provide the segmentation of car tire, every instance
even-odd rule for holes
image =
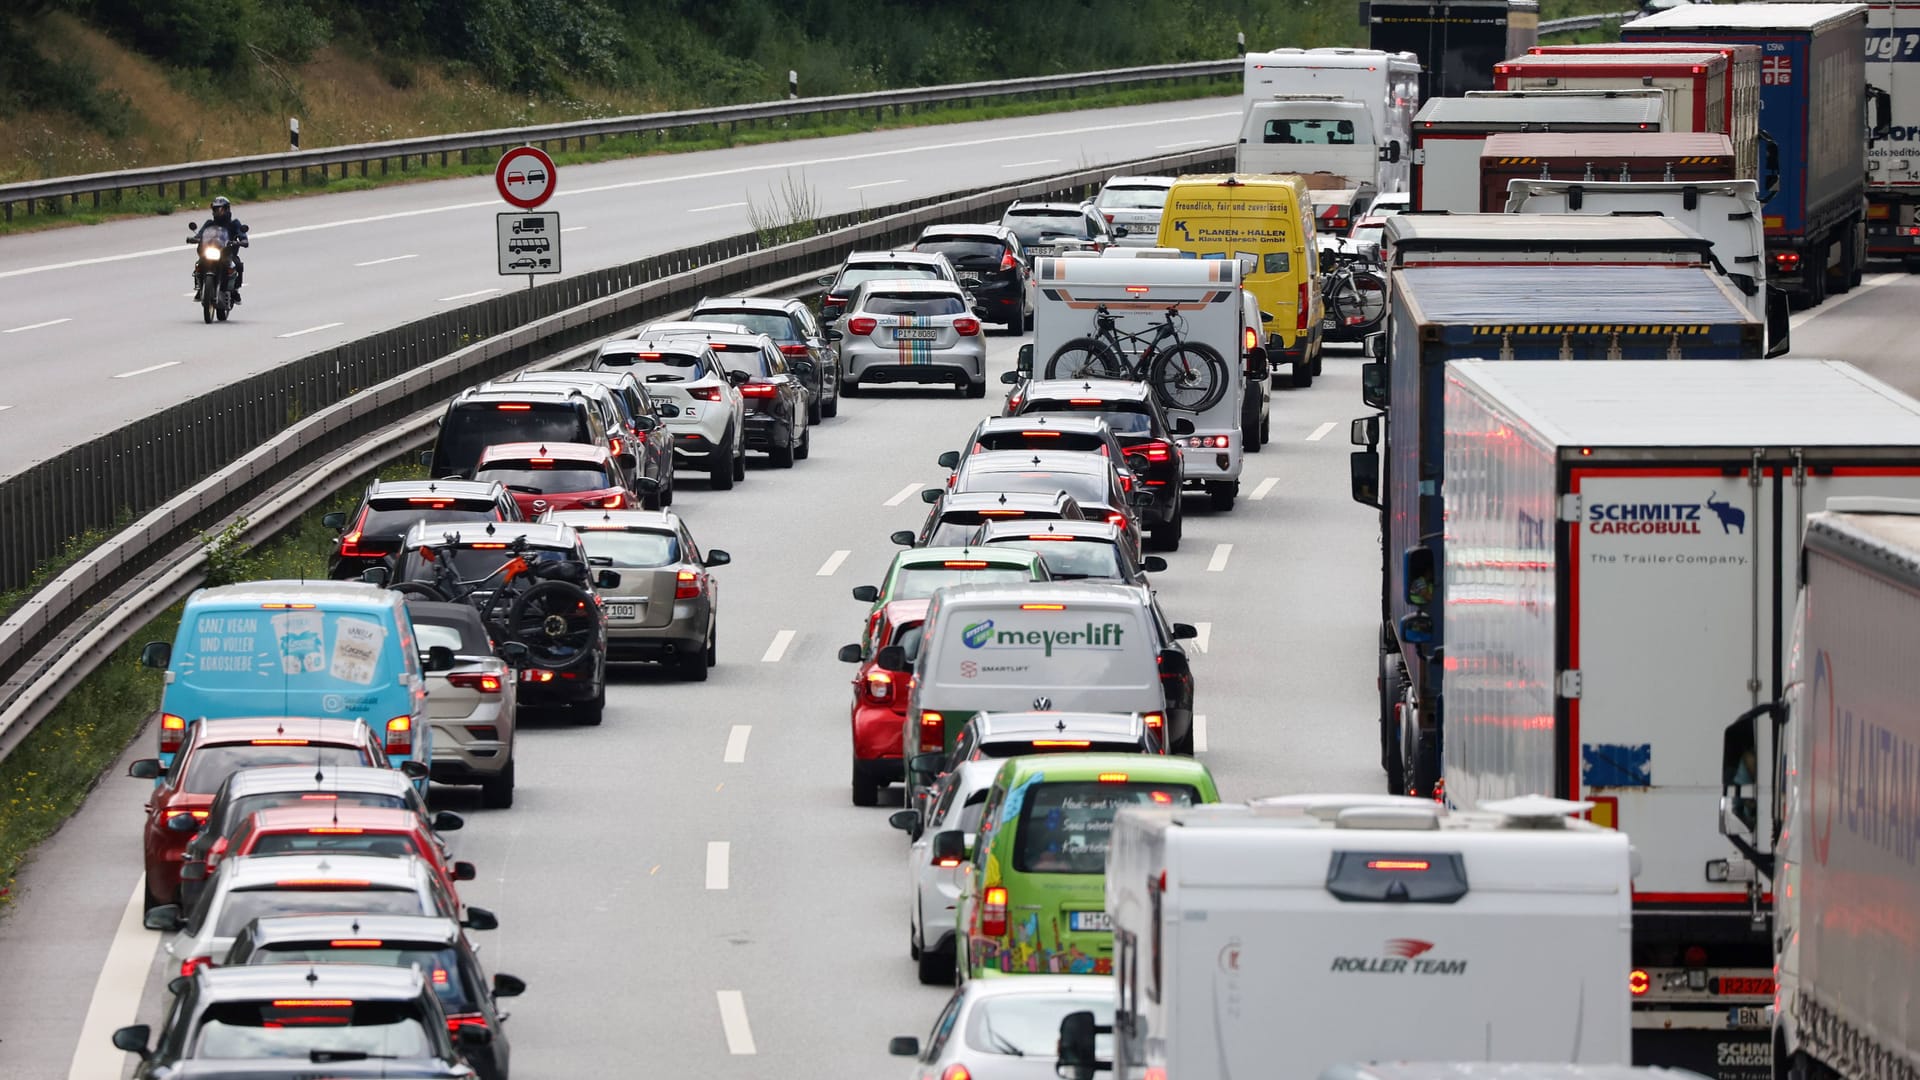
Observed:
[[[796,456],[796,451],[790,437],[781,441],[779,446],[770,446],[768,450],[769,461],[775,468],[788,469],[793,467]]]
[[[923,985],[942,986],[954,986],[957,975],[956,950],[951,946],[946,949],[937,950],[923,947],[917,959],[917,972],[919,980]]]
[[[1184,511],[1176,496],[1176,507],[1173,515],[1169,520],[1152,526],[1149,531],[1149,536],[1153,546],[1160,551],[1177,551],[1181,542],[1184,524]]]
[[[1176,738],[1171,742],[1170,751],[1174,756],[1194,757],[1195,736],[1191,726],[1185,736]]]
[[[1238,481],[1209,482],[1207,489],[1211,502],[1212,509],[1217,512],[1227,512],[1233,509],[1238,493]]]
[[[1244,401],[1240,421],[1243,448],[1249,453],[1257,453],[1261,450],[1262,442],[1259,431],[1259,399],[1256,392]]]
[[[746,477],[746,458],[743,446],[734,457],[732,463],[732,474],[735,481],[743,481]]]
[[[569,710],[569,718],[575,726],[600,726],[604,718],[606,698],[604,684],[591,702],[573,704]]]
[[[507,765],[497,776],[481,780],[481,807],[489,809],[507,809],[512,807],[514,800],[515,778],[515,763],[510,759]]]
[[[664,509],[670,507],[673,502],[674,490],[673,481],[670,476],[666,481],[667,485],[662,491],[659,496],[659,502],[660,508]]]
[[[1311,375],[1317,377],[1322,374],[1323,353],[1323,349],[1316,349],[1310,367],[1310,371]]]
[[[982,381],[977,383],[969,380],[963,391],[965,397],[971,399],[984,399],[986,395],[986,383]]]
[[[732,437],[729,432],[729,438],[723,446],[716,449],[714,458],[709,471],[711,487],[715,490],[728,490],[732,488],[735,480],[733,469]]]
[[[1030,306],[1028,306],[1022,321],[1022,332],[1029,332],[1033,330],[1034,324],[1034,312]]]
[[[837,416],[840,392],[839,384],[837,378],[834,381],[834,394],[831,398],[822,403],[820,410],[821,418],[832,418]]]
[[[1295,388],[1302,388],[1312,386],[1314,372],[1310,363],[1304,360],[1295,362],[1292,366],[1290,381],[1290,385]]]
[[[843,397],[851,398],[860,396],[861,392],[858,380],[854,380],[841,382],[840,395]]]
[[[707,681],[709,668],[706,650],[702,650],[698,652],[677,657],[675,664],[676,672],[682,680],[694,682]]]
[[[820,422],[824,417],[824,405],[819,395],[811,395],[807,407],[807,417],[810,424]]]
[[[1271,431],[1270,414],[1262,416],[1259,425],[1259,435],[1261,443],[1264,444],[1271,441]]]
[[[795,459],[804,460],[810,457],[811,445],[811,432],[810,428],[803,431],[799,443],[794,452]]]
[[[851,784],[851,803],[857,807],[874,807],[879,805],[879,793],[880,785],[870,778],[857,761],[852,765]]]

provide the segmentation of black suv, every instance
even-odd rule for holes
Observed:
[[[579,387],[493,382],[463,390],[449,404],[439,423],[439,431],[433,448],[422,455],[422,461],[436,477],[470,478],[484,450],[491,445],[520,442],[580,443],[610,447],[614,432],[609,430],[607,395]]]
[[[803,300],[738,296],[715,299],[702,299],[687,317],[688,321],[716,321],[739,325],[772,338],[788,361],[805,360],[812,366],[800,379],[811,392],[809,422],[837,416],[840,383],[837,354],[820,327],[810,307]]]
[[[370,567],[386,565],[387,558],[399,550],[407,531],[421,520],[452,521],[517,521],[522,518],[514,499],[500,483],[459,480],[383,481],[376,479],[370,484],[359,506],[350,513],[328,513],[322,523],[338,535],[328,556],[328,576],[335,580],[353,580]]]
[[[638,504],[647,509],[661,509],[672,504],[674,476],[672,435],[664,421],[679,415],[679,405],[650,395],[632,370],[570,371],[522,372],[512,381],[548,385],[595,385],[607,388],[619,413],[619,420],[625,445],[611,447],[616,454],[626,450],[634,455],[636,463],[630,473],[633,478],[651,478],[660,485],[654,493],[634,492]]]
[[[979,307],[986,308],[993,320],[1003,323],[1009,333],[1017,334],[1032,328],[1031,284],[1024,246],[1012,228],[990,225],[935,225],[926,227],[912,250],[944,254],[957,270],[961,285],[972,293]]]

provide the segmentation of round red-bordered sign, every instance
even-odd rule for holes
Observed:
[[[502,198],[510,204],[522,209],[531,210],[541,205],[551,197],[555,189],[556,171],[553,161],[545,152],[535,147],[524,146],[508,150],[498,162],[495,173],[496,187]]]

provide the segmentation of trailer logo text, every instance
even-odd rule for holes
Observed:
[[[1723,534],[1745,534],[1746,510],[1719,499],[1717,489],[1701,503],[1595,503],[1588,507],[1588,526],[1591,533],[1600,534],[1699,535],[1703,520],[1718,524]],[[1703,511],[1711,511],[1713,519],[1705,519]]]
[[[1467,960],[1428,958],[1427,954],[1435,947],[1431,942],[1403,938],[1387,940],[1382,951],[1384,955],[1371,957],[1334,957],[1329,971],[1337,973],[1419,976],[1456,976],[1466,974]]]

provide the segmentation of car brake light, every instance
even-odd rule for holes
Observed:
[[[385,749],[388,754],[410,755],[412,747],[411,718],[404,716],[391,718],[387,723]]]
[[[1014,269],[1017,264],[1015,259],[1011,252],[1003,252],[1003,257],[1000,264],[1000,270],[1006,270]]]
[[[892,678],[888,672],[876,670],[868,672],[865,678],[865,685],[867,693],[870,699],[878,703],[888,703],[891,699],[891,688]]]
[[[1259,346],[1259,339],[1258,332],[1252,327],[1248,327],[1244,329],[1243,340],[1243,349],[1249,352]]]
[[[1798,270],[1803,257],[1798,252],[1783,251],[1774,253],[1773,258],[1777,269],[1784,272],[1794,272]]]
[[[271,738],[269,739],[256,739],[250,740],[250,744],[256,746],[304,746],[309,744],[309,740],[293,738]]]
[[[618,492],[598,499],[583,500],[583,505],[591,507],[607,509],[620,508],[624,506],[625,496]]]
[[[1151,288],[1147,286],[1131,285],[1125,287],[1125,291],[1130,294],[1140,295],[1148,293]]]
[[[749,382],[742,385],[740,389],[743,397],[752,398],[774,398],[777,394],[777,387],[770,383],[754,382]]]
[[[980,331],[981,325],[978,320],[970,317],[962,317],[954,320],[953,327],[958,334],[964,337],[976,336]]]
[[[530,466],[534,468],[544,468],[551,469],[555,463],[555,459],[548,457],[534,457],[528,459]]]
[[[410,505],[425,505],[432,509],[444,509],[451,505],[451,501],[442,499],[414,497],[407,500]]]
[[[355,1002],[349,999],[281,999],[272,1001],[273,1007],[280,1008],[320,1007],[347,1008],[354,1006]]]
[[[1121,473],[1119,477],[1123,492],[1131,492],[1133,488],[1134,479],[1131,474]]]
[[[1172,455],[1172,446],[1164,441],[1156,440],[1143,445],[1144,455],[1149,462],[1162,462],[1170,460]]]
[[[1127,782],[1129,777],[1127,773],[1108,772],[1110,773],[1099,773],[1096,779],[1100,782]]]
[[[331,793],[308,793],[301,796],[302,801],[337,801],[338,795]]]
[[[702,595],[704,587],[704,577],[696,571],[686,570],[679,570],[676,575],[675,599],[679,600],[696,598]]]
[[[264,603],[259,606],[267,610],[305,610],[314,609],[317,605],[310,603]]]
[[[384,939],[337,939],[329,941],[329,948],[380,948],[384,946]]]
[[[529,411],[532,407],[527,404],[503,403],[495,405],[497,409],[503,411]]]
[[[457,1037],[459,1030],[464,1027],[487,1028],[487,1022],[482,1014],[454,1014],[447,1017],[447,1022],[449,1033]],[[445,982],[442,971],[436,970],[436,982]]]
[[[471,689],[484,693],[498,693],[502,691],[502,679],[498,676],[490,673],[461,672],[448,674],[447,681],[453,686]]]
[[[161,718],[160,744],[161,752],[166,753],[177,752],[183,737],[185,721],[183,717],[171,714],[163,714]]]
[[[1007,517],[1012,518],[1025,516],[1025,511],[1019,510],[1011,510],[991,509],[978,511],[980,517]]]
[[[507,546],[505,543],[498,543],[482,542],[470,544],[470,547],[475,550],[505,550]]]
[[[1062,433],[1057,431],[1035,430],[1027,430],[1020,433],[1023,438],[1057,438],[1062,437]],[[975,453],[980,452],[981,448],[976,444]]]
[[[552,682],[555,676],[554,671],[543,669],[523,669],[522,678],[526,681],[543,684]]]
[[[878,324],[876,319],[868,317],[859,317],[848,320],[847,326],[848,330],[851,334],[863,335],[869,335],[876,329]]]
[[[1401,871],[1424,872],[1430,868],[1429,860],[1409,859],[1377,859],[1367,861],[1366,866],[1369,870],[1386,871]]]
[[[981,918],[981,932],[988,936],[1004,936],[1007,931],[1007,908],[1008,892],[1005,887],[996,886],[985,889]]]
[[[360,547],[364,522],[370,511],[371,507],[363,509],[350,531],[342,536],[340,543],[340,554],[344,557],[362,557],[378,553],[363,551]]]
[[[1075,398],[1069,399],[1068,404],[1072,406],[1083,406],[1096,407],[1106,404],[1102,399],[1086,398]]]
[[[838,296],[828,295],[823,298],[823,306],[843,306],[846,298]]]
[[[224,836],[215,841],[208,853],[208,860],[210,863],[213,859],[226,853],[229,847],[229,842],[228,838]]]
[[[196,956],[183,960],[180,970],[181,977],[191,977],[199,970],[216,966],[209,956]]]
[[[972,1074],[964,1064],[953,1063],[944,1070],[941,1076],[941,1080],[972,1080]]]
[[[805,344],[792,343],[779,345],[779,349],[784,355],[798,357],[806,357],[809,352],[808,348]]]
[[[1115,218],[1114,214],[1102,212],[1104,219],[1110,224],[1114,222]]]
[[[944,749],[944,719],[941,713],[934,711],[922,711],[920,719],[920,748],[923,752],[930,751],[939,751]]]
[[[722,395],[719,386],[709,386],[707,387],[696,387],[688,388],[689,396],[697,400],[716,402],[721,400]]]
[[[1061,748],[1089,748],[1091,744],[1089,740],[1062,740],[1056,739],[1050,740],[1043,739],[1032,741],[1031,746],[1036,747]]]
[[[371,882],[367,880],[322,878],[305,878],[303,879],[281,879],[275,882],[276,887],[290,889],[313,888],[364,889],[370,887]]]
[[[1150,729],[1160,729],[1164,727],[1165,719],[1163,714],[1157,712],[1145,714],[1144,719],[1145,726]]]
[[[1307,283],[1303,281],[1298,286],[1296,308],[1296,332],[1305,333],[1308,326],[1309,312],[1309,296]]]
[[[1035,603],[1024,603],[1020,605],[1021,610],[1038,611],[1060,611],[1065,610],[1065,604]]]
[[[1117,526],[1124,526],[1127,520],[1124,514],[1116,511],[1108,513],[1106,519],[1108,523]]]
[[[985,569],[989,564],[983,560],[945,560],[942,564],[944,568],[955,569]]]
[[[306,829],[308,835],[362,835],[364,830],[356,827],[334,826],[317,826]]]
[[[1647,972],[1641,969],[1633,969],[1629,975],[1629,985],[1630,995],[1636,997],[1645,995],[1650,987],[1650,978]]]

